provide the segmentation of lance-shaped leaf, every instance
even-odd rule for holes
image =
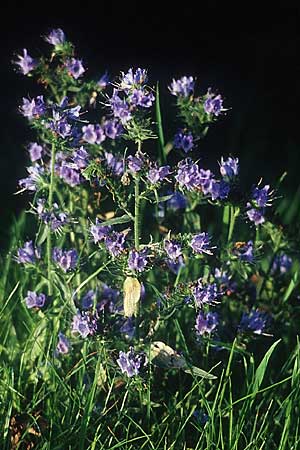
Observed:
[[[129,317],[136,316],[138,312],[140,296],[141,296],[141,286],[137,278],[131,277],[127,277],[124,282],[123,288],[124,298],[124,316]]]

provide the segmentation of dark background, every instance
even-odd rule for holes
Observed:
[[[0,80],[1,84],[0,183],[1,206],[0,215],[1,245],[5,240],[12,214],[17,214],[26,205],[29,198],[27,194],[14,196],[17,186],[17,180],[26,175],[25,166],[29,163],[24,146],[34,137],[29,135],[26,122],[17,111],[23,95],[36,94],[36,88],[31,80],[15,72],[11,62],[25,46],[33,57],[39,56],[50,47],[40,37],[53,28],[61,27],[77,49],[77,56],[81,57],[91,76],[99,76],[107,69],[113,75],[132,66],[147,67],[153,84],[159,78],[164,93],[171,79],[185,74],[196,76],[201,94],[210,86],[225,96],[225,106],[231,107],[226,116],[213,128],[199,150],[204,159],[214,160],[230,153],[240,157],[242,177],[255,183],[262,175],[265,182],[272,183],[287,169],[288,175],[282,190],[291,194],[295,192],[299,183],[300,141],[300,58],[300,8],[287,3],[262,11],[260,7],[247,7],[245,1],[239,6],[220,6],[221,2],[211,2],[204,7],[200,2],[165,3],[125,2],[120,4],[111,1],[77,4],[64,2],[60,4],[48,3],[19,5],[12,1],[1,9],[1,51]]]

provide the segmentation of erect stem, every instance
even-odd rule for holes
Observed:
[[[52,254],[51,256],[52,251],[51,230],[51,224],[48,225],[47,244],[47,265],[48,287],[48,293],[50,297],[53,293],[52,278],[52,271],[51,273],[52,265]],[[51,150],[50,171],[50,181],[48,199],[48,207],[51,212],[53,201],[54,182],[55,160],[55,144],[53,141]]]
[[[139,196],[140,196],[139,182],[139,178],[138,175],[135,179],[135,202],[134,223],[134,234],[135,246],[136,250],[139,250],[139,242],[140,232],[139,228],[140,222],[140,200]]]
[[[139,175],[136,175],[135,181],[135,185],[134,204],[135,205],[134,212],[134,233],[135,247],[138,252],[139,249],[140,229],[140,188],[139,184],[140,180],[139,179]],[[138,152],[142,151],[141,150],[141,142],[138,142]]]

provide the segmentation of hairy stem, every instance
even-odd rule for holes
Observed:
[[[52,264],[51,257],[52,249],[51,230],[51,226],[49,223],[48,227],[47,242],[47,265],[48,287],[48,293],[50,297],[53,293],[52,278]],[[52,208],[53,201],[54,183],[55,158],[55,145],[53,141],[51,150],[50,173],[50,180],[48,200],[48,207],[50,211]]]
[[[138,174],[135,179],[135,184],[134,205],[134,233],[135,247],[138,252],[139,248],[140,230],[140,182]],[[138,142],[138,152],[142,151],[141,150],[141,142]]]
[[[138,176],[135,180],[135,202],[134,223],[134,234],[135,246],[136,250],[139,250],[140,227],[140,191],[139,184],[139,180]]]

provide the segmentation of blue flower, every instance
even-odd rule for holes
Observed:
[[[179,191],[175,191],[172,196],[168,201],[167,199],[167,207],[175,211],[179,209],[183,209],[186,208],[187,204],[187,200],[185,196],[181,193]],[[169,193],[170,195],[173,193]]]
[[[168,256],[168,258],[174,261],[178,260],[179,257],[182,256],[182,248],[179,242],[173,240],[167,239],[165,239],[164,242],[164,249]]]
[[[26,306],[29,308],[41,308],[45,305],[46,299],[46,295],[42,293],[38,294],[37,293],[32,291],[28,291],[27,293],[27,297],[25,298]]]
[[[42,95],[38,96],[34,99],[30,100],[26,98],[23,98],[23,104],[20,108],[20,110],[24,117],[27,117],[30,121],[34,118],[38,118],[44,114],[46,110],[46,106]]]
[[[16,259],[17,263],[22,264],[35,264],[37,260],[41,258],[41,254],[39,248],[34,247],[33,243],[32,241],[28,241],[26,242],[25,242],[23,247],[18,249]]]
[[[40,159],[41,159],[42,155],[43,155],[44,151],[42,146],[35,142],[29,144],[28,150],[30,157],[31,161],[34,162]]]
[[[96,297],[96,295],[95,291],[91,289],[83,296],[81,300],[82,308],[86,310],[89,309],[90,309],[94,306],[94,302]]]
[[[219,323],[218,314],[216,313],[209,312],[206,314],[200,311],[196,319],[196,324],[195,326],[197,334],[201,335],[210,334],[214,331],[215,331]]]
[[[117,176],[121,176],[124,172],[124,161],[122,157],[117,155],[113,155],[112,153],[106,152],[104,154],[107,167],[113,174]]]
[[[124,249],[125,239],[125,234],[114,231],[107,235],[104,239],[105,245],[108,251],[115,257],[119,255]]]
[[[204,111],[208,114],[216,116],[219,116],[221,112],[226,111],[223,107],[223,100],[221,96],[222,95],[216,95],[212,93],[210,87],[206,95],[206,99],[204,105]]]
[[[131,171],[129,172],[135,173],[139,172],[143,167],[144,163],[144,158],[142,154],[137,152],[134,156],[132,155],[128,156],[127,159],[128,169]]]
[[[23,49],[23,56],[18,55],[19,61],[17,61],[14,63],[20,67],[20,72],[25,75],[26,75],[36,68],[37,64],[37,62],[27,53],[27,49]]]
[[[107,70],[100,78],[97,83],[98,86],[103,89],[108,85],[109,81],[109,76]]]
[[[224,177],[231,179],[238,175],[239,171],[239,159],[237,158],[228,157],[225,161],[223,157],[221,157],[220,170],[221,175]]]
[[[72,326],[71,324],[73,334],[74,333],[78,333],[82,336],[81,337],[85,338],[89,335],[94,335],[97,331],[98,326],[97,325],[97,319],[96,315],[92,314],[89,312],[78,312],[77,314],[73,316]]]
[[[129,101],[132,105],[137,106],[139,106],[145,108],[150,108],[152,105],[155,99],[154,95],[151,93],[146,93],[144,90],[140,89],[135,89],[129,97]]]
[[[70,345],[69,341],[66,337],[62,332],[59,332],[58,337],[59,337],[57,345],[55,354],[57,355],[60,354],[66,354],[68,353],[70,349]]]
[[[239,242],[235,244],[234,253],[238,256],[241,261],[248,262],[250,263],[254,261],[254,250],[253,241],[251,240],[246,243],[247,242],[239,243]]]
[[[218,199],[223,200],[227,198],[229,194],[230,190],[230,186],[226,181],[222,180],[220,181],[212,180],[212,181],[209,192],[213,201]]]
[[[270,201],[270,200],[269,196],[273,193],[268,191],[270,190],[270,185],[266,185],[262,188],[254,187],[252,194],[252,197],[257,207],[262,208],[268,206],[268,201]]]
[[[75,268],[78,262],[78,254],[76,250],[74,249],[68,250],[64,250],[60,248],[56,247],[55,247],[52,252],[52,257],[54,262],[56,262],[58,266],[60,266],[63,271],[66,272],[71,270]]]
[[[123,130],[123,126],[122,125],[119,121],[114,119],[115,120],[109,120],[105,121],[103,126],[106,136],[110,138],[111,139],[115,139],[122,134]]]
[[[63,44],[65,41],[65,35],[63,30],[59,28],[58,29],[54,29],[46,36],[45,37],[45,41],[49,43],[54,46],[58,46]]]
[[[93,237],[94,241],[94,243],[97,243],[105,239],[109,234],[111,230],[111,227],[109,226],[105,226],[101,225],[101,223],[97,217],[96,219],[96,223],[90,227],[90,231]]]
[[[147,257],[148,259],[148,249],[145,248],[144,250],[138,251],[134,249],[129,252],[128,265],[129,269],[140,272],[144,271],[145,267],[147,266],[148,262]]]
[[[29,175],[27,178],[20,179],[18,183],[21,188],[27,190],[32,191],[36,191],[39,184],[42,180],[42,176],[45,172],[45,171],[44,167],[37,164],[33,165],[35,166],[31,166],[27,168],[27,173],[28,171]]]
[[[129,351],[126,353],[122,351],[119,352],[119,359],[118,357],[117,362],[123,374],[124,372],[128,377],[132,377],[138,374],[143,363],[144,358],[143,356],[136,353],[134,351],[132,347],[130,347]]]
[[[255,222],[253,223],[257,226],[265,222],[264,214],[264,210],[262,209],[252,208],[247,211],[247,214],[250,221]]]
[[[189,158],[186,158],[186,159],[179,162],[178,165],[177,176],[176,174],[175,178],[178,182],[180,186],[184,187],[188,190],[192,190],[198,186],[199,186],[199,176],[200,178],[199,170],[198,166]]]
[[[275,274],[277,272],[281,273],[279,274],[284,274],[290,271],[293,263],[292,258],[286,254],[282,253],[284,254],[281,254],[276,256],[272,265],[272,269],[271,270],[272,274]]]
[[[121,98],[118,94],[118,90],[114,89],[112,97],[109,100],[109,106],[111,107],[114,117],[120,119],[120,120],[123,124],[127,122],[131,119],[131,114],[129,110],[129,106],[126,101],[126,100]]]
[[[203,232],[193,236],[190,245],[195,253],[201,254],[206,253],[204,254],[212,255],[213,254],[211,250],[216,247],[211,247],[210,244],[211,239],[208,233],[204,232]]]
[[[78,170],[86,168],[88,164],[89,155],[87,151],[81,145],[81,147],[73,152],[72,156],[72,160],[75,166],[76,170]]]
[[[170,166],[163,166],[159,167],[154,167],[149,170],[147,177],[151,184],[156,184],[161,181],[163,181],[170,173]]]
[[[179,130],[175,136],[174,139],[174,147],[178,149],[182,149],[185,153],[187,153],[192,150],[194,146],[193,137],[192,133],[191,132],[185,133],[181,130]]]
[[[169,87],[169,89],[172,95],[180,97],[187,97],[194,93],[194,84],[195,84],[194,80],[192,76],[186,77],[188,76],[183,76],[182,78],[177,80],[173,79],[171,84]]]
[[[73,168],[72,164],[67,162],[63,161],[58,171],[59,172],[59,176],[69,185],[73,187],[80,184],[82,179],[81,178],[80,173]]]
[[[104,131],[99,124],[94,125],[92,124],[88,124],[90,125],[83,126],[82,129],[83,134],[82,136],[83,140],[89,143],[90,144],[96,144],[100,145],[106,138]]]
[[[192,293],[195,300],[198,306],[201,307],[206,304],[208,305],[218,303],[217,300],[220,295],[217,285],[215,283],[204,285],[203,284],[200,278],[197,282],[196,286],[192,289]]]
[[[76,58],[72,58],[66,61],[66,67],[69,73],[74,79],[78,79],[85,71],[85,69],[82,64],[82,60],[74,59]]]
[[[270,320],[270,316],[267,313],[256,310],[252,310],[248,313],[243,313],[240,323],[239,328],[242,332],[252,332],[255,334],[260,334],[258,335],[264,334],[264,331],[269,324]]]
[[[130,68],[127,73],[121,72],[120,88],[126,91],[131,90],[136,87],[139,87],[143,85],[147,82],[147,73],[146,69],[144,69],[138,68],[134,73],[133,68]]]

